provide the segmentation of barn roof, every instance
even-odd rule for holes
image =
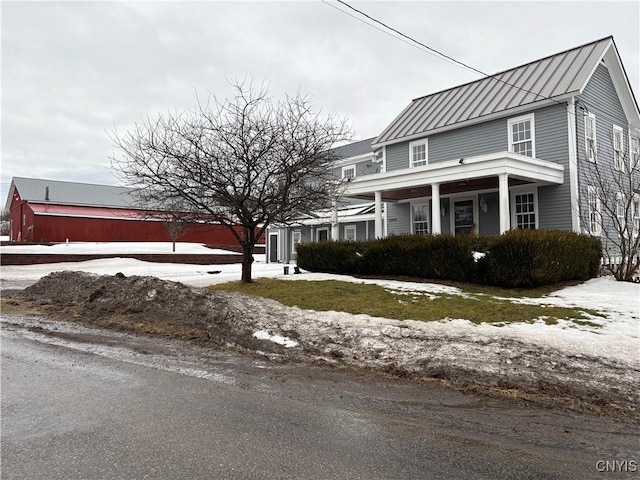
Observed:
[[[604,60],[623,86],[620,91],[630,124],[637,116],[638,107],[621,63],[612,36],[602,39],[519,66],[478,80],[415,99],[394,119],[374,141],[374,146],[419,137],[440,130],[455,128],[520,108],[534,108],[545,103],[557,102],[582,92],[598,64]]]
[[[41,179],[20,177],[13,177],[7,200],[6,209],[9,210],[14,192],[18,192],[22,200],[36,203],[106,207],[129,208],[135,205],[135,198],[133,194],[133,189],[125,187]]]

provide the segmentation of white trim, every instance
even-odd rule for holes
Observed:
[[[296,229],[291,231],[291,254],[295,254],[296,252],[296,247],[297,243],[301,243],[302,241],[302,232],[300,229]],[[295,236],[296,234],[300,236],[297,242],[295,240]]]
[[[513,177],[543,184],[564,184],[564,166],[556,163],[507,152],[498,152],[490,154],[466,158],[464,164],[460,164],[458,160],[437,163],[411,169],[402,169],[380,174],[364,175],[347,184],[345,195],[352,196],[371,194],[377,191],[395,190],[423,186],[427,184],[440,183],[440,184],[468,180],[472,178],[497,177],[503,173]]]
[[[266,253],[267,255],[267,263],[277,263],[281,261],[280,254],[280,248],[281,244],[280,239],[280,230],[274,231],[268,231],[268,244]],[[275,260],[271,258],[271,236],[276,236],[277,240],[276,241],[276,258]]]
[[[595,236],[600,236],[602,232],[602,225],[601,202],[596,187],[592,185],[587,185],[587,200],[588,228],[588,233]],[[591,219],[592,213],[596,213],[597,217],[596,221],[597,221],[595,230],[593,227],[593,224]],[[595,200],[595,210],[591,211],[591,195]]]
[[[522,195],[533,194],[534,211],[532,212],[535,216],[535,229],[539,229],[539,215],[538,192],[537,186],[525,185],[520,186],[514,186],[510,188],[511,216],[511,228],[518,228],[517,215],[518,215],[516,205],[516,195]]]
[[[355,179],[357,175],[357,171],[356,164],[351,164],[343,166],[342,165],[342,170],[341,179],[346,180],[344,179],[349,179],[348,181]],[[353,175],[348,177],[345,176],[345,172],[350,170],[353,170]]]
[[[348,225],[344,225],[344,240],[347,241],[351,240],[356,241],[357,239],[357,226],[354,224],[350,224]],[[353,232],[353,239],[349,239],[348,236],[347,230],[352,230]]]
[[[454,207],[456,202],[472,201],[472,207],[473,213],[472,224],[473,228],[470,234],[475,235],[479,233],[478,195],[474,194],[469,196],[469,192],[462,192],[459,194],[450,196],[449,199],[450,234],[455,236],[455,211]]]
[[[422,139],[413,141],[409,143],[409,168],[417,168],[425,166],[429,164],[428,159],[428,141],[427,137]],[[414,158],[414,147],[419,146],[424,146],[424,152],[425,158],[417,162],[425,162],[424,165],[415,165],[416,161]]]
[[[631,172],[635,169],[640,167],[640,137],[630,134],[629,137],[629,142],[630,162],[629,166]],[[634,161],[634,156],[636,157],[635,162]]]
[[[579,191],[577,155],[577,127],[575,101],[573,97],[568,104],[567,114],[568,126],[568,135],[569,157],[568,162],[569,172],[568,172],[570,187],[570,200],[572,224],[572,231],[579,234],[581,230],[580,222],[579,203]]]
[[[531,157],[534,158],[536,157],[535,143],[535,117],[533,112],[529,114],[520,116],[519,117],[509,118],[507,122],[508,136],[508,151],[514,153],[518,153],[514,151],[513,145],[514,147],[513,131],[512,126],[519,123],[530,122],[530,139],[525,141],[531,141]],[[514,142],[517,143],[521,143],[524,141]]]
[[[430,215],[429,201],[423,199],[410,203],[410,230],[412,234],[417,234],[415,227],[415,222],[414,207],[424,207],[426,215],[426,220],[421,221],[422,223],[426,222],[427,226],[426,232],[422,234],[428,234],[432,232],[431,213]]]
[[[624,171],[624,154],[625,150],[624,145],[624,133],[622,127],[621,127],[613,123],[612,128],[612,145],[613,159],[614,169],[617,171]],[[619,149],[616,148],[616,138],[619,134]]]
[[[330,229],[327,227],[318,227],[320,228],[316,228],[316,241],[320,241],[320,232],[325,231],[327,232],[327,241],[331,240]]]
[[[352,164],[361,163],[365,161],[373,161],[374,157],[373,153],[366,153],[361,155],[349,157],[338,159],[333,162],[333,167],[340,167],[344,165]]]
[[[591,112],[586,112],[584,115],[584,142],[585,154],[588,161],[595,163],[597,160],[597,150],[598,146],[597,137],[597,123],[595,114]],[[593,148],[589,148],[588,138],[587,131],[587,119],[593,119]]]

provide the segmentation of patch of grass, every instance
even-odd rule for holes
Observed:
[[[522,304],[512,302],[505,298],[496,298],[485,293],[474,295],[452,295],[448,293],[431,297],[395,292],[379,285],[344,282],[335,280],[317,281],[292,281],[264,278],[249,284],[234,282],[208,287],[214,290],[237,291],[276,300],[286,305],[319,311],[339,311],[355,314],[366,314],[379,317],[401,320],[435,321],[448,318],[466,319],[476,323],[494,323],[533,322],[542,317],[549,323],[557,323],[559,319],[588,321],[585,310],[578,308]]]

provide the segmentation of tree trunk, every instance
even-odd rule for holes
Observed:
[[[253,252],[256,240],[254,229],[252,228],[243,227],[243,238],[241,243],[242,249],[242,272],[241,283],[252,283],[252,274]]]

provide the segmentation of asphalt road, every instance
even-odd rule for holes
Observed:
[[[636,478],[632,468],[638,457],[638,428],[633,424],[459,393],[433,383],[420,383],[325,367],[271,364],[267,361],[108,332],[99,333],[48,323],[43,331],[27,321],[5,318],[2,325],[1,404],[1,479],[411,479],[549,479]]]

